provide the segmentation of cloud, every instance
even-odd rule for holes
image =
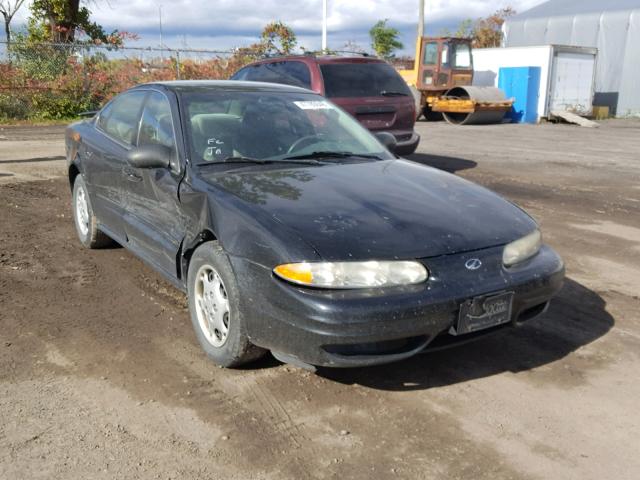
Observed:
[[[322,0],[100,0],[89,4],[94,20],[109,30],[114,29],[136,33],[141,37],[139,44],[147,46],[159,44],[159,6],[161,5],[165,44],[171,47],[190,46],[196,48],[227,49],[255,42],[265,24],[273,20],[282,20],[293,28],[303,46],[310,49],[319,49],[320,43]],[[338,48],[348,41],[356,42],[364,47],[369,46],[368,31],[377,20],[388,18],[390,24],[401,31],[401,39],[405,44],[405,51],[409,52],[414,44],[417,15],[417,0],[329,0],[329,47]],[[425,18],[428,33],[435,34],[444,27],[453,28],[463,19],[485,16],[500,8],[510,5],[521,12],[539,3],[543,0],[428,0]],[[28,9],[24,7],[16,23],[24,22]]]

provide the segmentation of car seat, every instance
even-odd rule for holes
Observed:
[[[228,157],[234,155],[234,148],[241,124],[239,116],[224,114],[216,114],[198,114],[193,116],[191,120],[193,135],[194,147],[198,155],[206,161],[218,161]]]
[[[263,159],[278,155],[284,152],[280,136],[267,107],[263,105],[255,104],[248,104],[243,115],[238,142],[237,150],[244,156]]]

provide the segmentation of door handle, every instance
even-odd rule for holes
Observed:
[[[134,182],[138,182],[142,181],[142,176],[141,176],[137,174],[132,170],[127,168],[124,169],[123,170],[123,174],[126,176],[127,180]]]
[[[129,181],[138,182],[142,181],[142,177],[134,173],[130,172],[128,173],[127,174],[127,178]]]

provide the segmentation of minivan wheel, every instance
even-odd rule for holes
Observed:
[[[110,245],[112,241],[109,237],[98,229],[97,224],[97,220],[93,212],[87,187],[81,175],[78,175],[75,179],[73,186],[72,205],[73,216],[77,234],[80,241],[85,247],[93,249],[100,248]]]
[[[199,343],[209,357],[217,364],[226,367],[236,367],[254,360],[262,356],[266,351],[251,344],[247,336],[245,316],[241,306],[237,282],[229,261],[221,246],[216,242],[207,242],[198,247],[191,257],[188,273],[188,298],[191,320]]]

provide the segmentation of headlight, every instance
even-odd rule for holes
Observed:
[[[421,263],[413,261],[368,261],[366,262],[322,262],[314,263],[308,262],[279,265],[274,269],[274,273],[281,278],[290,282],[301,285],[314,287],[340,289],[382,287],[423,283],[428,277],[428,271]]]
[[[503,252],[503,264],[508,267],[524,261],[534,256],[540,250],[542,242],[542,236],[540,231],[536,229],[531,233],[517,240],[506,245]]]

